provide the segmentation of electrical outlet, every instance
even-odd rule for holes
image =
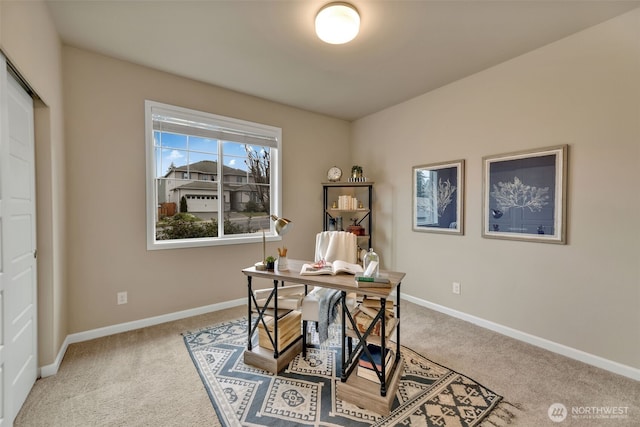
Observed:
[[[117,304],[119,305],[123,304],[127,304],[128,300],[128,296],[126,291],[124,292],[118,292],[117,295]]]
[[[452,285],[452,292],[455,294],[459,295],[461,292],[461,286],[459,282],[453,282]]]

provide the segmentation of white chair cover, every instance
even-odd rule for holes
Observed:
[[[325,231],[317,234],[316,239],[315,260],[316,262],[324,258],[327,262],[332,262],[336,260],[340,260],[352,263],[357,263],[357,236],[353,233],[342,231]]]

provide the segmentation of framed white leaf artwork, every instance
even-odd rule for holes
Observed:
[[[486,238],[492,238],[566,244],[567,150],[567,144],[545,148],[483,157],[483,224],[482,235]]]

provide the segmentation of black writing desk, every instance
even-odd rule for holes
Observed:
[[[358,357],[362,351],[368,354],[367,341],[372,339],[383,348],[387,349],[387,322],[385,318],[386,302],[396,291],[395,321],[396,343],[395,360],[389,373],[385,372],[386,366],[382,362],[382,371],[377,373],[380,381],[380,396],[387,396],[387,383],[399,378],[400,346],[400,284],[406,273],[390,271],[380,271],[391,280],[387,288],[366,288],[364,282],[357,286],[353,275],[346,274],[330,275],[300,275],[303,264],[311,262],[289,259],[288,263],[289,271],[260,271],[251,266],[242,270],[248,280],[248,338],[245,362],[276,373],[280,371],[301,349],[300,339],[296,340],[284,349],[278,349],[278,333],[277,320],[278,316],[274,316],[274,336],[270,338],[273,345],[273,352],[254,348],[251,343],[252,337],[261,321],[267,330],[264,318],[269,303],[273,300],[273,309],[277,312],[278,287],[285,283],[310,285],[333,289],[341,291],[342,317],[342,368],[341,381],[345,383],[358,363]],[[380,307],[369,328],[362,333],[358,329],[355,319],[346,304],[346,293],[353,293],[380,298]],[[252,278],[261,278],[273,281],[273,288],[263,307],[259,306],[252,288]],[[351,333],[356,339],[356,347],[346,355],[345,338]],[[380,337],[374,337],[371,332],[380,320]],[[347,320],[352,327],[347,333]]]

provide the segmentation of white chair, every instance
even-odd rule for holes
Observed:
[[[306,357],[306,353],[308,329],[308,321],[315,322],[322,339],[326,337],[324,333],[328,328],[328,316],[327,315],[339,299],[339,295],[340,291],[320,288],[316,287],[305,296],[302,302],[301,308],[303,328],[303,357]],[[340,260],[352,263],[357,263],[358,255],[357,236],[353,233],[341,231],[326,231],[317,234],[316,239],[315,262],[319,261],[323,259],[329,262]]]

